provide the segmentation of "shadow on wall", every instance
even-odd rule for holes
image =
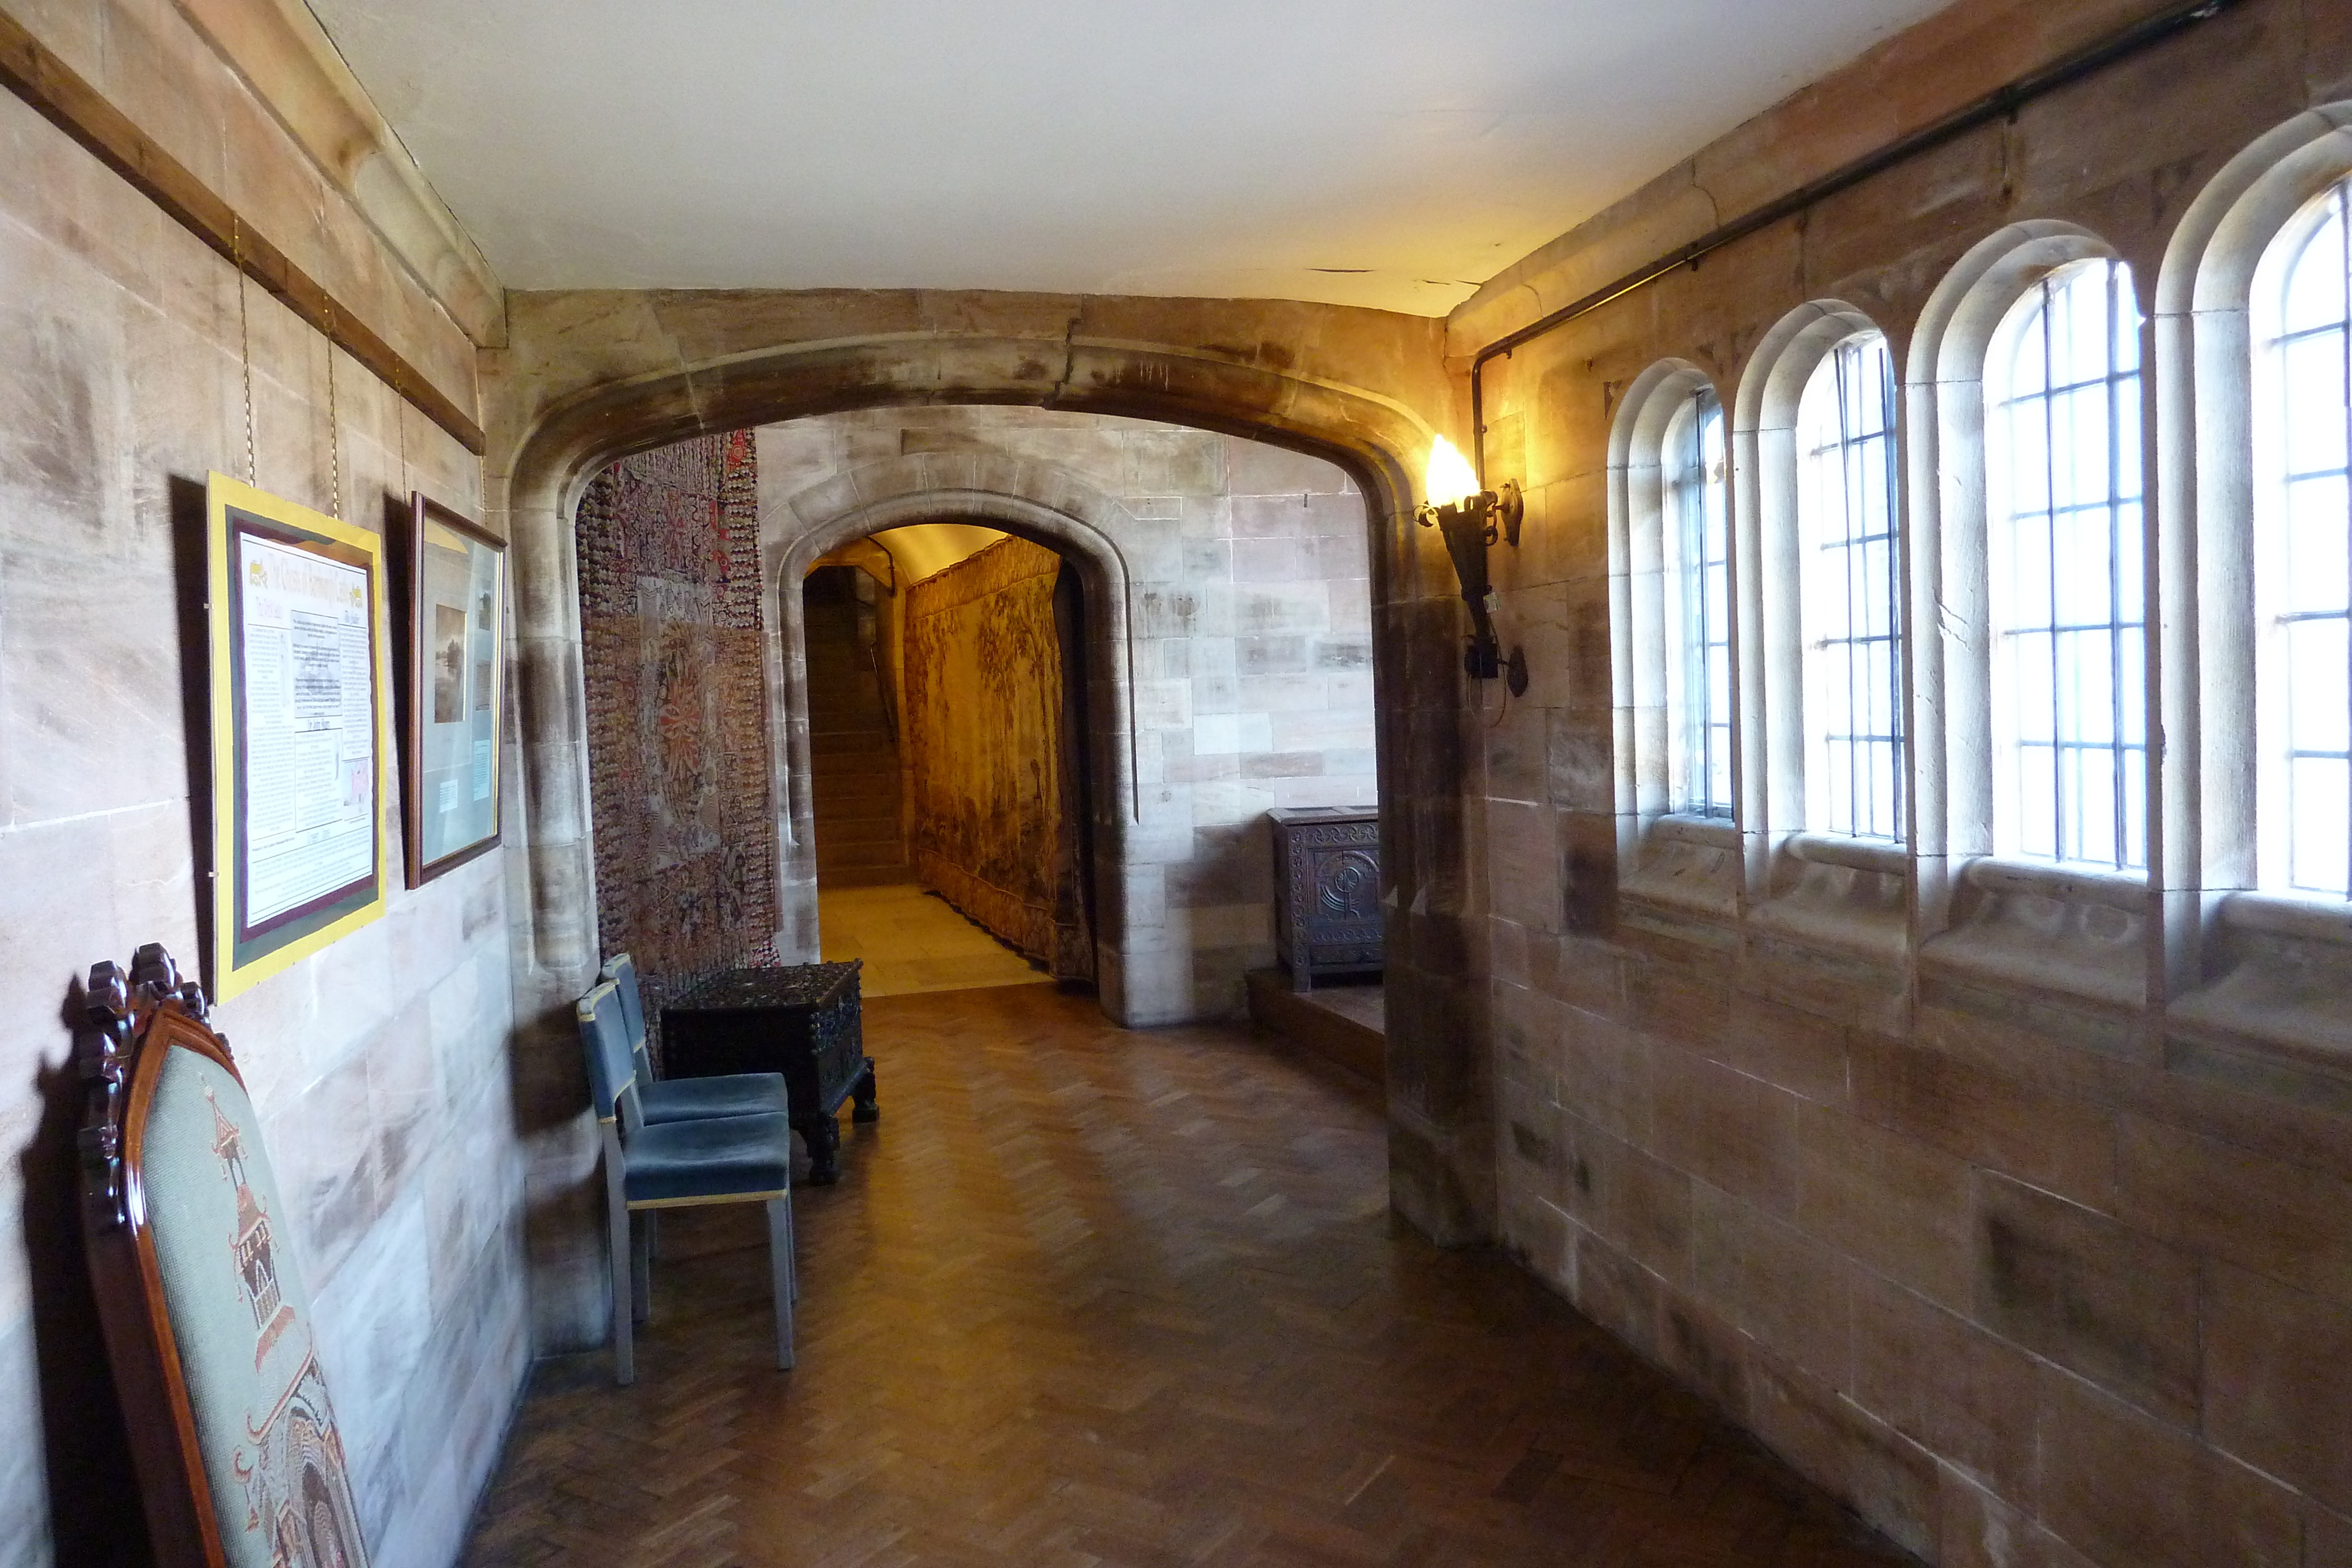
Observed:
[[[52,1556],[57,1564],[101,1568],[147,1564],[152,1560],[137,1498],[140,1494],[89,1273],[80,1214],[80,1170],[77,1142],[85,1089],[73,1056],[60,1065],[40,1069],[36,1084],[42,1113],[34,1135],[18,1156],[23,1186],[23,1232],[31,1293],[30,1371],[40,1389],[41,1446],[19,1445],[16,1464],[45,1466]],[[61,1005],[60,1018],[79,1041],[85,995],[77,980]],[[14,1360],[21,1352],[0,1341],[0,1360]],[[0,1459],[0,1487],[18,1479],[6,1476],[9,1461]]]
[[[137,1479],[89,1278],[82,1218],[78,1134],[86,1098],[77,1060],[83,1029],[84,992],[77,977],[60,1001],[59,1018],[76,1047],[58,1066],[40,1068],[34,1083],[41,1112],[33,1136],[19,1153],[23,1234],[32,1311],[20,1344],[0,1339],[0,1368],[14,1364],[5,1381],[38,1386],[42,1423],[41,1444],[0,1445],[0,1487],[27,1497],[46,1483],[50,1558],[58,1564],[107,1568],[152,1563]],[[180,672],[188,796],[188,838],[194,858],[194,887],[206,887],[212,832],[206,600],[206,486],[201,479],[174,474],[166,480],[173,540],[175,631],[184,655]],[[194,909],[199,952],[212,952],[210,900],[198,897]],[[0,1541],[0,1561],[31,1561],[37,1555],[8,1542]]]

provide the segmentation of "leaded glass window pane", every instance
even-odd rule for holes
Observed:
[[[2347,184],[2338,183],[2282,236],[2288,251],[2277,301],[2276,331],[2263,345],[2275,439],[2267,444],[2270,494],[2258,516],[2257,563],[2261,573],[2258,677],[2265,687],[2259,709],[2273,733],[2258,735],[2263,807],[2285,818],[2259,825],[2284,844],[2264,855],[2265,880],[2296,891],[2345,895],[2352,884],[2352,225],[2347,225]]]
[[[2005,770],[2002,848],[2036,858],[2118,869],[2145,868],[2147,772],[2140,319],[2127,267],[2096,260],[2061,270],[2037,284],[2003,323],[1987,387],[1996,459],[1990,473],[1996,623],[1995,743]]]
[[[1680,712],[1675,716],[1682,763],[1679,810],[1712,816],[1732,816],[1731,756],[1732,688],[1730,633],[1731,616],[1727,458],[1722,409],[1713,391],[1702,389],[1669,429],[1667,458],[1669,525],[1675,528],[1680,616],[1675,633],[1682,671]]]
[[[1838,345],[1814,372],[1801,401],[1798,436],[1800,461],[1799,532],[1804,576],[1801,591],[1806,688],[1808,818],[1813,830],[1890,840],[1906,834],[1905,783],[1895,444],[1895,381],[1885,338],[1874,333]]]

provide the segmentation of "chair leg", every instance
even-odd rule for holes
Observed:
[[[794,1365],[793,1319],[794,1270],[793,1265],[793,1228],[789,1197],[766,1201],[770,1236],[772,1275],[777,1340],[777,1364],[780,1369],[791,1369]]]
[[[614,1201],[608,1205],[610,1219],[611,1292],[615,1382],[623,1386],[634,1383],[633,1311],[631,1279],[631,1228],[629,1213],[625,1203]]]
[[[654,1218],[651,1213],[634,1218],[632,1256],[632,1311],[635,1322],[644,1323],[650,1319],[650,1264],[649,1250]]]
[[[796,1304],[800,1297],[797,1267],[797,1241],[796,1217],[793,1210],[792,1202],[789,1192],[782,1200],[785,1209],[785,1219],[789,1243],[788,1253],[792,1300]]]
[[[642,1215],[642,1222],[646,1228],[647,1236],[647,1252],[651,1259],[657,1260],[661,1257],[660,1216],[658,1211],[648,1210]]]

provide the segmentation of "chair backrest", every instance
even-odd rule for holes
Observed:
[[[600,978],[613,983],[618,990],[620,1006],[640,1082],[652,1082],[653,1071],[647,1046],[647,1030],[640,988],[631,954],[624,951],[607,959],[600,970]]]
[[[618,988],[612,981],[604,981],[578,1000],[576,1011],[594,1108],[600,1121],[623,1120],[625,1131],[634,1132],[636,1109],[635,1064]]]
[[[83,1051],[95,1092],[82,1137],[90,1270],[142,1491],[154,1560],[160,1568],[247,1568],[288,1561],[366,1568],[368,1558],[331,1400],[315,1353],[312,1310],[256,1113],[225,1041],[207,1027],[202,992],[181,982],[167,953],[149,944],[128,978],[110,962],[91,969]]]

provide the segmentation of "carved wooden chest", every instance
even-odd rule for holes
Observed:
[[[1269,812],[1274,845],[1276,951],[1297,990],[1308,990],[1318,977],[1378,974],[1383,963],[1383,930],[1376,807],[1277,809]]]
[[[780,1071],[786,1081],[791,1124],[802,1134],[810,1154],[812,1185],[827,1185],[837,1178],[838,1109],[844,1101],[855,1096],[854,1122],[877,1120],[873,1060],[863,1052],[859,965],[855,962],[724,970],[706,977],[662,1007],[663,1075],[678,1078]]]

